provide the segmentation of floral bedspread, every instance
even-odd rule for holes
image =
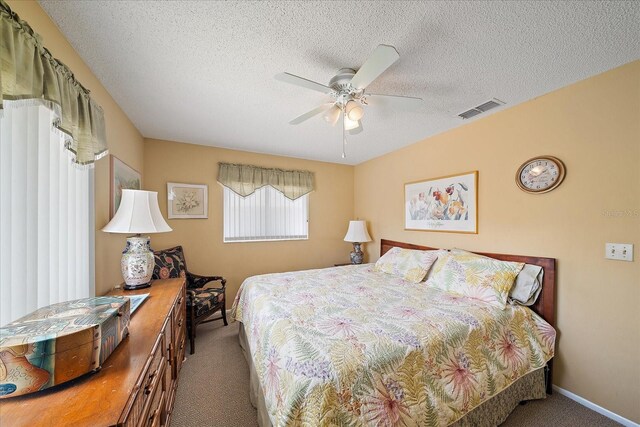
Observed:
[[[529,309],[519,306],[508,306],[503,310],[488,304],[427,287],[424,282],[415,284],[385,273],[374,272],[371,264],[256,276],[248,278],[241,286],[232,309],[232,319],[243,322],[273,426],[324,425],[426,426],[450,424],[524,375],[543,366],[554,354],[555,330]]]

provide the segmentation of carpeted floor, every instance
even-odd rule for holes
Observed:
[[[238,322],[224,328],[221,321],[198,326],[196,344],[196,353],[188,357],[181,371],[172,421],[173,427],[207,426],[252,427],[257,425],[256,412],[250,403],[248,390],[249,374],[247,365],[238,343]],[[503,425],[508,427],[549,426],[560,427],[581,426],[598,427],[619,426],[619,424],[555,392],[553,395],[544,400],[529,402],[525,405],[518,406]]]

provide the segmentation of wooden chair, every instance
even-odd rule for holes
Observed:
[[[177,246],[169,249],[154,251],[155,259],[155,265],[152,279],[161,279],[181,277],[186,278],[186,285],[187,299],[186,303],[187,317],[187,330],[190,341],[190,354],[194,354],[195,348],[196,327],[200,324],[222,319],[227,327],[225,292],[226,279],[220,276],[201,276],[188,272],[182,246]],[[219,310],[222,316],[213,318],[211,316]],[[216,281],[220,281],[220,286],[214,287]]]

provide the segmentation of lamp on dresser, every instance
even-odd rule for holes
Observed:
[[[113,233],[133,233],[134,235],[127,238],[126,246],[121,259],[121,270],[125,282],[124,289],[131,290],[149,287],[155,264],[153,252],[150,247],[150,237],[141,234],[165,232],[173,231],[162,217],[158,204],[157,192],[138,190],[123,189],[121,202],[116,213],[112,219],[101,231]]]
[[[361,250],[361,245],[362,243],[371,241],[371,237],[368,234],[365,221],[361,220],[350,220],[348,231],[343,241],[353,242],[354,249],[350,255],[352,264],[362,264],[363,260],[363,253]]]

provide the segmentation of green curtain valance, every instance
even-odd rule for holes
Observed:
[[[219,163],[218,182],[238,194],[244,197],[253,193],[258,189],[264,186],[269,185],[275,188],[284,194],[289,199],[294,200],[314,190],[314,174],[308,171],[286,170],[259,167],[255,166],[223,163]]]
[[[53,110],[57,118],[53,125],[67,136],[66,147],[73,155],[74,161],[81,165],[91,165],[96,160],[108,154],[103,110],[91,98],[88,91],[75,78],[72,72],[60,61],[52,57],[51,53],[42,45],[41,37],[24,21],[15,14],[4,1],[0,0],[0,114],[3,108],[26,103],[33,104],[42,104]]]

